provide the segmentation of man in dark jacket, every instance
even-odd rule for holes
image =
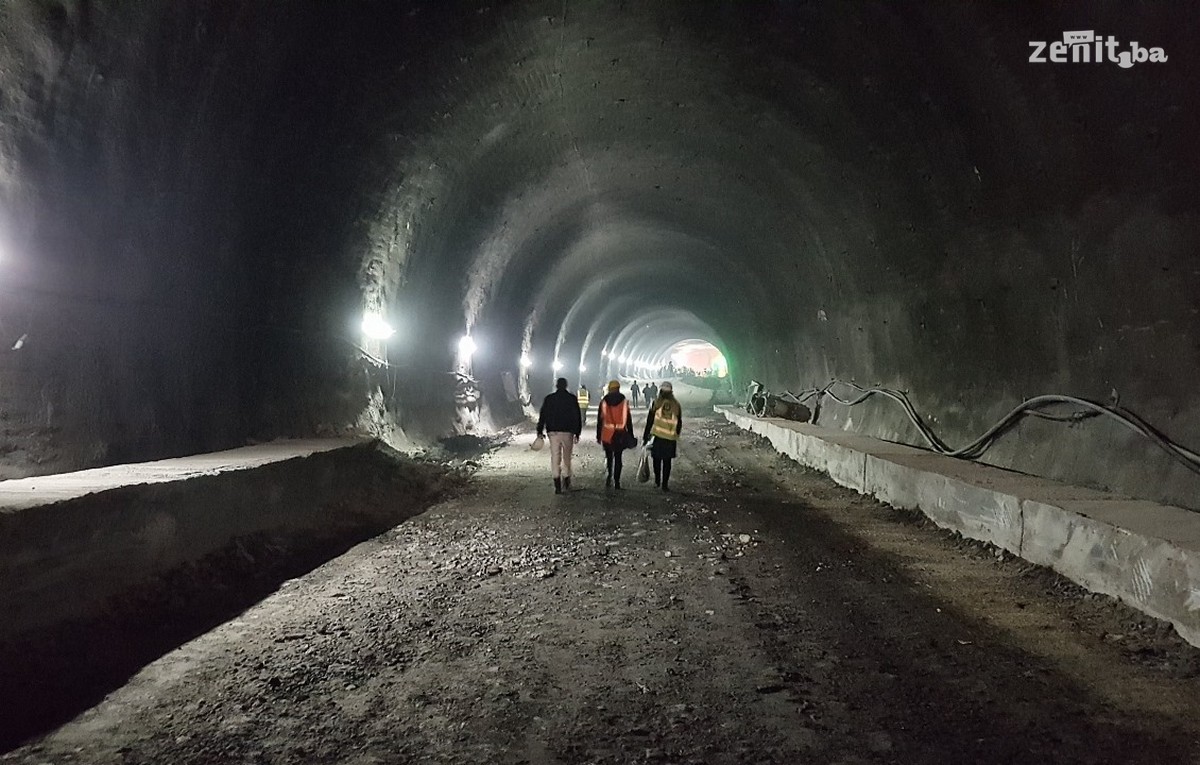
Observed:
[[[582,427],[582,418],[577,397],[569,392],[567,379],[557,378],[555,392],[545,397],[540,410],[537,426],[537,434],[539,438],[547,433],[550,446],[551,466],[556,495],[571,489],[571,462],[573,445],[578,442]]]
[[[653,407],[658,395],[658,387],[651,381],[646,384],[645,389],[646,406],[649,408]]]

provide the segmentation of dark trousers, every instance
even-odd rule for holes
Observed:
[[[670,478],[671,472],[672,458],[653,458],[652,462],[655,481],[655,485],[667,486]]]
[[[607,473],[619,486],[623,465],[623,459],[622,455],[624,450],[616,448],[606,443],[604,446]]]

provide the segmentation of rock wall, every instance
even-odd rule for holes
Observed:
[[[1197,154],[1193,15],[1173,5],[1048,8],[801,4],[357,2],[328,4],[10,1],[0,11],[0,235],[6,256],[0,261],[0,472],[18,475],[217,448],[267,436],[361,431],[412,444],[453,430],[457,338],[469,331],[481,347],[469,364],[495,425],[521,415],[501,384],[525,348],[536,361],[525,380],[534,398],[551,385],[553,358],[597,381],[617,371],[600,353],[618,344],[651,356],[690,336],[720,343],[739,382],[754,376],[776,388],[818,385],[835,376],[907,389],[949,442],[966,442],[1024,396],[1053,391],[1121,401],[1172,435],[1195,445],[1200,409],[1193,383],[1200,369]],[[1118,428],[1094,420],[1072,427],[1031,421],[988,456],[999,465],[1186,505],[1197,479]],[[1077,28],[1164,48],[1169,61],[1136,65],[1029,63],[1030,41],[1055,39]],[[871,406],[827,414],[826,424],[886,438],[914,440],[898,411]],[[369,343],[356,328],[365,308],[384,312],[398,331],[388,343]]]

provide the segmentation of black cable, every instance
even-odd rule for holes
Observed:
[[[844,406],[855,406],[878,394],[898,403],[921,435],[933,450],[946,456],[970,460],[979,459],[1002,436],[1011,429],[1026,415],[1052,421],[1071,423],[1094,417],[1108,417],[1153,443],[1190,471],[1200,474],[1200,455],[1173,441],[1136,414],[1116,405],[1103,404],[1079,397],[1059,394],[1044,394],[1027,399],[1015,407],[978,437],[962,448],[952,448],[933,431],[916,410],[905,392],[893,389],[876,387],[866,388],[855,383],[835,379],[823,387],[804,390],[798,395],[786,390],[779,398],[789,397],[794,403],[803,404],[815,398],[814,408],[819,411],[822,398],[827,397]],[[1075,411],[1065,415],[1042,411],[1044,407],[1068,404],[1078,407]],[[847,387],[856,392],[857,396],[843,397],[834,391],[835,386]],[[766,395],[765,389],[760,389],[760,393]]]

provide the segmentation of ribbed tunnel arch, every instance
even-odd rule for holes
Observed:
[[[708,339],[728,355],[734,374],[797,390],[840,377],[906,389],[952,441],[969,440],[1024,396],[1050,391],[1121,400],[1177,438],[1200,429],[1198,315],[1197,104],[1182,97],[1198,72],[1188,52],[1197,21],[1166,6],[1089,9],[808,4],[358,2],[281,8],[274,4],[63,2],[11,1],[1,11],[0,225],[3,340],[10,356],[3,369],[3,471],[12,476],[199,451],[275,436],[364,432],[414,447],[451,432],[515,423],[552,379],[555,356],[568,377],[598,378],[616,344],[650,362],[680,339]],[[1122,432],[1094,423],[1072,429],[1041,422],[1027,425],[988,456],[1004,466],[1186,504],[1196,480]],[[1108,29],[1173,50],[1169,63],[1128,69],[1030,65],[1028,43],[1077,26]],[[901,441],[913,438],[903,414],[871,403],[853,417],[832,409],[825,424]],[[463,420],[460,387],[478,384],[480,418]],[[359,331],[365,313],[388,322],[396,332],[384,340]],[[478,346],[469,361],[457,357],[462,335]],[[513,396],[510,380],[535,380]]]
[[[713,328],[690,311],[678,308],[655,307],[640,310],[628,317],[628,323],[610,335],[609,345],[622,355],[645,363],[666,364],[663,360],[670,348],[678,342],[698,336],[702,337],[719,346],[725,345],[720,336]]]

